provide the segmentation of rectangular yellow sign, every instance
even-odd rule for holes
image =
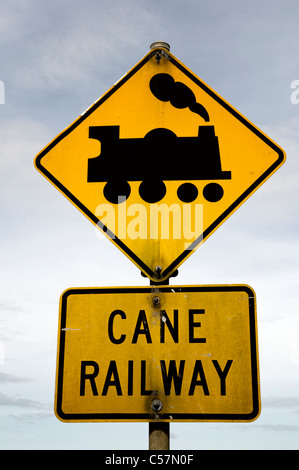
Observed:
[[[117,421],[252,421],[258,417],[260,410],[259,379],[255,294],[251,288],[245,285],[217,285],[213,286],[168,286],[101,288],[76,288],[65,291],[61,296],[57,364],[55,408],[56,415],[60,420],[68,422]]]

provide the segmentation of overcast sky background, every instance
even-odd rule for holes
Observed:
[[[256,290],[259,342],[262,407],[261,416],[252,424],[196,423],[171,423],[171,449],[299,449],[299,346],[298,275],[299,245],[298,241],[299,105],[291,103],[291,82],[299,79],[299,4],[297,0],[95,0],[0,0],[0,77],[5,87],[5,104],[0,104],[0,203],[1,225],[0,292],[0,449],[148,449],[148,423],[65,424],[58,421],[53,412],[59,301],[60,294],[68,287],[149,285],[136,268],[108,239],[98,237],[92,224],[33,167],[34,156],[144,56],[152,42],[162,40],[169,42],[173,54],[283,148],[287,154],[287,162],[180,267],[176,284],[248,284]]]

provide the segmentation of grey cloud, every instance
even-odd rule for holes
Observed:
[[[266,431],[283,432],[283,431],[290,432],[299,432],[299,426],[288,425],[278,424],[271,424],[267,425],[258,425],[255,427],[265,429]]]
[[[53,404],[48,404],[42,403],[38,401],[20,397],[14,396],[10,396],[0,393],[0,406],[2,417],[6,419],[27,422],[25,423],[35,422],[41,419],[45,419],[50,418],[54,416],[53,408]],[[13,412],[9,412],[10,409]]]
[[[49,426],[43,426],[39,444],[36,431],[26,428],[25,423],[53,416],[53,405],[47,397],[53,384],[57,326],[58,299],[61,292],[71,285],[143,283],[138,271],[105,239],[105,247],[98,246],[91,225],[53,188],[33,168],[33,157],[147,53],[151,42],[162,40],[169,42],[173,54],[287,151],[287,162],[215,235],[179,271],[179,283],[249,283],[258,293],[258,321],[272,320],[269,330],[263,325],[260,344],[265,355],[264,378],[284,388],[262,400],[266,416],[247,428],[252,434],[251,446],[275,446],[273,434],[286,446],[298,447],[298,425],[299,400],[294,389],[295,364],[285,365],[282,379],[272,365],[276,354],[281,354],[280,338],[284,344],[297,333],[293,321],[286,321],[284,331],[276,320],[298,306],[297,268],[298,262],[298,152],[299,106],[290,102],[290,82],[299,78],[298,51],[298,0],[275,0],[264,2],[190,0],[183,1],[137,0],[90,0],[83,2],[76,0],[11,0],[1,3],[0,30],[0,79],[5,83],[5,104],[0,106],[1,178],[0,188],[2,223],[0,338],[6,354],[13,367],[0,375],[0,408],[7,421],[1,428],[0,446],[81,446],[83,431],[65,432],[65,427],[56,425],[54,434]],[[177,440],[185,440],[191,449],[219,443],[203,433],[200,443],[194,424],[174,427]],[[113,425],[113,439],[107,432],[107,425],[99,425],[99,437],[95,445],[112,445],[116,438],[125,449],[124,425]],[[228,429],[227,434],[238,447],[243,446],[239,427],[221,423],[218,429]],[[84,428],[84,435],[89,446],[93,445],[94,426]],[[136,430],[136,446],[144,446],[144,436]],[[24,422],[24,435],[20,430],[18,419]],[[43,371],[29,382],[37,370]],[[51,361],[52,372],[45,366]]]
[[[50,418],[54,416],[54,412],[52,411],[41,410],[41,411],[31,413],[13,414],[6,415],[6,419],[7,418],[19,421],[33,422],[37,421],[41,419]]]
[[[0,312],[3,311],[18,311],[22,308],[19,306],[14,302],[7,301],[3,300],[1,301],[0,299]]]
[[[48,405],[46,405],[42,403],[37,401],[19,397],[14,397],[10,396],[0,393],[0,406],[8,406],[24,408],[32,408],[43,409],[47,408],[48,410]]]
[[[262,405],[263,407],[290,410],[294,412],[299,413],[299,397],[267,397],[269,398],[264,398],[262,401]]]
[[[10,374],[4,373],[0,373],[0,383],[26,383],[32,381],[32,379],[24,377],[20,377]]]
[[[22,57],[15,70],[13,81],[27,89],[45,89],[49,86],[53,89],[68,89],[71,82],[75,85],[83,80],[89,81],[100,65],[105,69],[113,70],[117,62],[125,62],[124,53],[129,50],[131,46],[138,44],[138,37],[144,38],[145,33],[144,26],[152,16],[151,10],[136,2],[121,2],[116,10],[114,4],[106,0],[99,2],[89,2],[89,7],[84,3],[72,3],[72,9],[67,2],[59,2],[55,0],[51,2],[40,1],[36,4],[34,15],[20,8],[15,10],[15,16],[10,19],[17,25],[18,34],[15,33],[9,49]],[[134,28],[130,27],[134,20]],[[16,29],[12,23],[12,30]],[[38,35],[39,41],[35,41]]]

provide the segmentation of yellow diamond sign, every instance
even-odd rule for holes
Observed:
[[[285,159],[284,151],[181,63],[166,49],[160,47],[150,51],[144,58],[102,97],[37,155],[35,162],[36,168],[52,183],[152,280],[166,280],[186,258],[210,235],[271,175],[282,165]]]

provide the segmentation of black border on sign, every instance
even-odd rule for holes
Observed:
[[[248,294],[249,306],[250,344],[251,352],[252,388],[252,402],[253,408],[251,413],[247,414],[234,414],[230,413],[224,414],[176,413],[167,414],[159,413],[160,420],[175,421],[231,421],[235,422],[240,421],[252,421],[257,418],[260,412],[259,387],[258,358],[256,321],[255,294],[253,290],[247,285],[220,285],[218,286],[179,286],[159,287],[160,292],[170,293],[174,291],[181,292],[244,292]],[[152,414],[146,413],[64,413],[62,409],[63,383],[65,350],[65,334],[68,297],[72,295],[97,294],[104,294],[151,293],[152,287],[116,287],[114,288],[72,288],[63,293],[61,300],[59,350],[58,349],[57,368],[56,399],[55,405],[57,417],[63,421],[71,422],[80,421],[129,421],[152,421]]]
[[[233,108],[198,78],[175,59],[172,55],[168,54],[169,60],[172,63],[198,86],[202,89],[245,126],[248,128],[269,146],[278,154],[277,160],[230,206],[190,245],[190,247],[183,252],[163,271],[163,279],[167,279],[172,273],[183,261],[202,242],[260,185],[284,162],[284,152],[273,142]],[[69,127],[59,135],[36,157],[35,162],[37,169],[44,175],[95,224],[96,224],[103,230],[103,225],[95,215],[83,204],[43,166],[42,159],[47,153],[69,134],[100,106],[127,81],[139,70],[144,66],[153,55],[153,50],[118,82],[102,97],[96,102],[80,117]],[[155,279],[157,274],[148,266],[117,237],[109,230],[104,233],[110,237],[119,248],[150,278]]]

